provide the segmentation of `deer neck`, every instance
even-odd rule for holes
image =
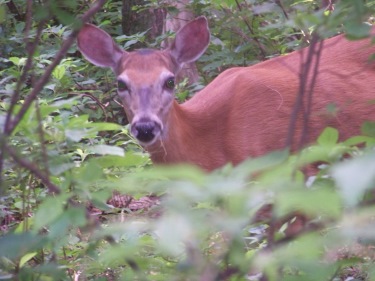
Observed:
[[[161,139],[151,146],[145,148],[150,154],[151,158],[154,163],[178,163],[183,161],[191,148],[193,134],[194,136],[195,127],[192,121],[192,118],[188,111],[181,105],[174,101],[170,110],[168,118],[165,125],[165,132]]]
[[[172,106],[170,112],[166,127],[166,132],[162,139],[146,149],[150,154],[151,158],[154,163],[193,163],[207,170],[211,170],[213,166],[218,167],[226,161],[222,156],[217,154],[220,149],[216,149],[219,145],[220,140],[217,136],[217,129],[220,124],[216,124],[220,120],[219,116],[213,108],[210,108],[209,112],[193,106],[188,102],[180,105],[175,100]],[[210,143],[209,149],[207,149],[207,143]]]
[[[174,100],[167,123],[165,134],[162,139],[146,149],[150,154],[152,161],[158,164],[169,163],[193,163],[208,171],[212,170],[225,164],[228,160],[223,149],[223,139],[221,135],[223,128],[223,118],[226,113],[225,105],[225,101],[217,103],[201,103],[196,104],[195,97],[193,99],[180,105]]]

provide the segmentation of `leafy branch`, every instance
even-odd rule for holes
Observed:
[[[52,62],[46,69],[44,73],[35,84],[35,85],[23,104],[20,110],[17,114],[13,119],[9,118],[5,125],[5,135],[10,135],[16,127],[39,93],[43,88],[48,81],[52,73],[55,68],[61,61],[65,56],[67,52],[71,46],[75,41],[81,27],[83,23],[85,23],[96,13],[100,10],[106,1],[104,0],[99,0],[81,17],[80,22],[81,24],[75,26],[71,33],[63,43],[59,51]],[[12,112],[8,113],[12,115]]]
[[[47,19],[41,21],[38,25],[36,38],[32,44],[29,44],[28,34],[31,23],[31,16],[27,16],[28,22],[26,25],[25,40],[27,46],[28,54],[27,60],[21,76],[17,83],[16,88],[13,94],[10,107],[7,114],[4,126],[4,131],[0,145],[1,150],[0,157],[0,183],[2,175],[4,156],[6,147],[11,157],[19,164],[24,167],[29,167],[31,171],[55,192],[56,187],[51,186],[48,178],[41,174],[35,167],[31,167],[12,150],[6,146],[6,138],[11,135],[14,130],[20,122],[25,114],[48,81],[55,67],[59,64],[75,41],[81,26],[85,23],[89,21],[90,18],[102,8],[106,1],[107,0],[98,0],[93,4],[89,10],[80,17],[80,21],[73,26],[73,30],[70,34],[64,41],[60,49],[51,64],[46,69],[42,76],[36,81],[33,88],[25,100],[17,114],[12,119],[13,112],[20,95],[21,86],[25,81],[28,74],[32,66],[33,59],[33,55],[40,41],[42,31]],[[29,0],[27,6],[28,11],[26,15],[30,15],[31,11],[32,1]]]

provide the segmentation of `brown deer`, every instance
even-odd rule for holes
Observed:
[[[250,156],[255,157],[277,149],[284,148],[293,107],[299,91],[301,65],[308,50],[307,48],[248,67],[235,67],[225,71],[191,99],[180,105],[174,99],[175,78],[182,65],[196,60],[204,53],[211,39],[206,18],[200,16],[186,25],[177,32],[173,44],[167,50],[157,50],[143,49],[132,52],[127,52],[118,47],[107,33],[93,25],[87,24],[81,30],[78,37],[78,46],[83,55],[92,63],[98,66],[111,68],[117,77],[118,91],[129,121],[131,133],[150,154],[154,163],[173,163],[186,162],[195,164],[207,170],[212,170],[229,162],[236,164]],[[363,121],[375,121],[375,106],[369,101],[375,99],[375,64],[368,59],[375,51],[369,39],[350,42],[341,35],[324,41],[312,94],[312,106],[308,124],[302,122],[303,111],[296,116],[297,120],[292,150],[303,132],[304,125],[310,127],[307,142],[313,142],[326,126],[338,128],[342,140],[359,133]],[[327,110],[332,104],[335,108],[334,112]]]

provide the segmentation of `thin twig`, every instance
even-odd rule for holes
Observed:
[[[30,162],[27,160],[23,158],[11,147],[7,145],[5,145],[6,150],[8,154],[12,157],[15,162],[22,167],[28,170],[41,180],[43,184],[45,184],[49,191],[49,193],[55,194],[59,194],[60,193],[60,189],[54,184],[50,181],[49,177],[44,174],[39,168],[34,165],[34,163]]]
[[[315,49],[317,42],[318,44],[319,36],[315,32],[312,37],[311,44],[308,49],[306,61],[303,60],[303,56],[304,52],[300,52],[301,58],[301,62],[299,78],[299,88],[295,103],[291,114],[290,121],[288,129],[286,142],[285,145],[288,148],[292,148],[293,144],[294,135],[296,130],[298,118],[298,114],[304,111],[303,100],[304,102],[304,97],[306,93],[306,88],[308,84],[309,75],[313,61],[315,53]],[[310,87],[311,93],[315,85],[311,83]],[[316,80],[313,78],[314,84]]]
[[[90,93],[87,92],[83,93],[75,92],[71,92],[70,95],[76,95],[85,96],[91,99],[96,102],[99,107],[100,107],[103,112],[105,119],[104,121],[106,122],[108,120],[108,116],[106,112],[105,105],[102,105],[104,104],[100,102],[100,100]]]
[[[281,9],[285,17],[285,18],[289,20],[289,17],[285,9],[280,0],[275,0],[275,2]]]
[[[311,80],[312,81],[307,81],[305,82],[309,82],[309,89],[307,93],[307,96],[306,111],[304,112],[303,121],[302,131],[299,144],[297,148],[298,149],[302,148],[306,142],[309,132],[309,127],[308,122],[311,115],[312,110],[313,92],[316,82],[318,75],[319,68],[321,55],[323,47],[323,41],[319,41],[321,42],[318,42],[318,46],[315,55],[315,61],[313,74]]]
[[[253,38],[253,39],[258,46],[259,49],[262,55],[263,61],[266,57],[266,52],[263,47],[259,40],[258,39],[255,35],[255,33],[247,19],[243,16],[241,14],[241,17],[248,29],[251,34],[252,34]],[[239,0],[235,0],[237,7],[240,12],[242,12],[242,8],[238,1]]]
[[[6,4],[9,10],[14,16],[16,20],[20,22],[24,21],[24,15],[20,13],[18,8],[16,4],[15,5],[14,1],[10,1],[6,2]]]

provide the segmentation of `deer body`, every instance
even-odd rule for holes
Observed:
[[[188,24],[176,34],[175,44],[169,49],[164,51],[145,50],[129,53],[123,51],[113,43],[108,34],[94,26],[85,25],[78,38],[78,44],[81,51],[95,65],[111,67],[117,76],[119,83],[119,95],[122,99],[127,116],[131,123],[131,131],[150,154],[154,163],[177,163],[186,162],[195,164],[207,170],[212,170],[229,162],[236,164],[247,158],[261,155],[276,149],[284,148],[291,114],[299,89],[299,76],[301,60],[305,60],[306,49],[248,67],[236,67],[225,71],[188,101],[180,105],[173,99],[173,79],[183,63],[194,61],[205,51],[209,41],[209,34],[205,18],[201,17]],[[338,129],[342,140],[359,133],[363,121],[375,121],[375,106],[369,102],[375,99],[375,64],[369,61],[370,54],[375,53],[375,48],[370,46],[370,40],[349,42],[342,35],[325,40],[313,93],[312,111],[309,121],[308,143],[314,141],[326,126],[332,126]],[[298,117],[294,139],[296,144],[302,133],[302,112]],[[336,112],[330,112],[327,108],[333,104]],[[101,42],[94,48],[93,37]]]

